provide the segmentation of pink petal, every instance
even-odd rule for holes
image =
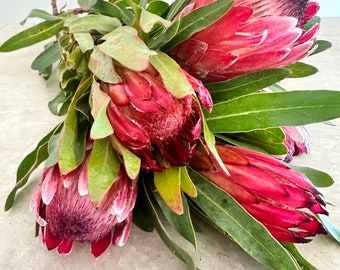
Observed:
[[[63,255],[67,255],[72,251],[73,241],[72,239],[63,239],[61,243],[58,247],[57,252],[58,250],[58,254]]]
[[[56,174],[60,174],[59,173],[57,169],[57,166],[53,166],[53,167],[46,168],[46,169],[43,176],[43,182],[41,191],[42,195],[42,199],[45,204],[48,205],[51,201],[52,200],[57,188],[59,177],[56,176]]]
[[[95,242],[92,242],[91,247],[91,251],[93,255],[97,258],[102,255],[109,246],[111,241],[111,235],[112,237],[111,230],[107,235]]]
[[[59,246],[60,244],[63,240],[62,238],[59,238],[53,235],[50,231],[48,225],[46,228],[45,240],[46,246],[48,250],[52,250]]]
[[[112,244],[115,246],[124,246],[126,242],[128,239],[131,227],[132,221],[132,212],[128,217],[127,219],[126,219],[121,223],[116,224],[112,240]]]

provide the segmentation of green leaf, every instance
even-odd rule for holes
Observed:
[[[304,174],[316,187],[327,187],[331,186],[334,182],[334,181],[330,175],[324,172],[317,170],[313,168],[307,167],[298,166],[290,164],[288,164],[288,166],[295,170],[300,172]]]
[[[192,200],[208,215],[208,216],[213,222],[223,230],[250,255],[261,263],[273,269],[285,269],[290,270],[299,268],[295,261],[281,244],[270,234],[262,224],[257,221],[242,208],[231,196],[208,181],[194,171],[190,170],[189,172],[198,190],[198,196]]]
[[[148,189],[145,184],[144,182],[144,187],[143,191],[144,189],[143,195],[144,193],[146,203],[153,218],[153,223],[159,235],[163,241],[171,251],[173,253],[180,259],[186,263],[189,269],[193,270],[197,270],[195,264],[193,260],[188,253],[177,244],[174,241],[168,233],[165,228],[155,208],[154,204],[151,200],[152,193]]]
[[[163,1],[161,1],[155,0],[148,4],[147,8],[145,9],[149,12],[157,15],[162,17],[162,16],[169,8],[169,4]]]
[[[148,43],[149,48],[154,49],[158,49],[168,42],[174,38],[178,31],[180,26],[180,19],[175,22],[167,29],[161,34],[152,40]]]
[[[115,135],[111,135],[110,138],[112,144],[116,151],[123,157],[123,161],[126,172],[130,179],[135,179],[138,177],[141,165],[141,159],[130,151],[119,142]]]
[[[43,70],[50,66],[54,63],[60,59],[60,57],[59,44],[55,42],[49,46],[41,53],[37,56],[33,62],[32,61],[31,68],[34,70],[38,70],[41,74]]]
[[[62,125],[60,124],[47,134],[47,135],[41,139],[34,150],[24,158],[18,167],[17,171],[16,180],[16,184],[9,194],[6,200],[5,207],[5,211],[7,211],[13,206],[16,194],[18,190],[27,184],[29,178],[32,173],[42,162],[48,158],[48,144],[51,137],[59,131]]]
[[[224,101],[240,96],[252,93],[262,89],[282,80],[287,77],[291,74],[289,70],[285,69],[270,69],[261,71],[243,75],[230,79],[226,81],[215,83],[210,83],[205,85],[209,90],[214,101],[216,102],[220,101]]]
[[[161,172],[154,172],[154,184],[161,197],[166,204],[175,214],[179,215],[183,214],[183,206],[180,185],[180,167],[171,166],[171,167]]]
[[[283,144],[285,137],[283,131],[279,128],[270,128],[268,129],[264,129],[247,132],[241,133],[237,133],[225,134],[229,137],[234,140],[259,148],[272,155],[282,155],[287,154],[287,147]]]
[[[119,76],[115,71],[113,63],[111,57],[105,54],[95,47],[94,47],[92,52],[90,58],[88,65],[89,68],[96,77],[105,82],[110,83],[116,84],[121,82],[121,80]]]
[[[181,180],[181,190],[189,196],[192,197],[196,197],[197,195],[197,190],[190,177],[187,170],[187,167],[181,167],[181,176],[180,174]]]
[[[171,21],[184,7],[188,4],[189,0],[176,0],[171,4],[170,9],[167,15],[166,19]]]
[[[80,48],[83,53],[94,48],[94,41],[90,33],[86,33],[80,32],[82,33],[74,33],[73,35],[78,44]]]
[[[45,21],[27,29],[13,36],[3,43],[0,48],[0,52],[8,52],[16,50],[33,45],[49,38],[55,35],[63,29],[63,25],[64,21],[62,20],[56,20],[52,21]]]
[[[98,1],[96,0],[78,0],[78,2],[79,6],[83,8],[84,9],[90,9],[92,5],[93,5]]]
[[[144,9],[141,10],[140,21],[141,28],[145,33],[149,33],[152,29],[153,30],[156,25],[161,25],[165,28],[168,28],[171,24],[171,22],[166,20],[159,16],[147,11]]]
[[[178,98],[182,98],[188,95],[194,94],[194,90],[183,71],[182,71],[180,66],[171,58],[167,55],[161,52],[157,52],[159,53],[150,57],[150,62],[153,67],[159,72],[161,77],[164,84],[168,90],[174,96]]]
[[[25,24],[28,18],[38,18],[42,19],[46,21],[51,21],[60,20],[61,18],[57,16],[55,16],[43,10],[37,9],[32,9],[29,14],[26,18],[26,19],[19,23],[22,25]]]
[[[135,71],[141,71],[146,69],[149,63],[149,57],[158,53],[149,49],[145,44],[138,36],[137,30],[131,27],[127,26],[117,28],[108,34],[102,37],[104,42],[97,46],[100,51],[107,55],[111,57],[122,65],[126,67]]]
[[[119,171],[120,167],[120,162],[118,158],[111,145],[109,138],[94,140],[92,150],[89,159],[87,175],[88,173],[88,185],[89,195],[92,201],[95,205],[99,205],[101,201],[105,194],[111,186],[115,181]]]
[[[289,78],[296,78],[307,77],[316,74],[318,71],[318,69],[313,66],[300,62],[296,62],[296,63],[286,66],[285,68],[291,71],[291,76],[290,74]]]
[[[226,133],[245,132],[260,129],[264,129],[273,127],[288,126],[295,126],[324,121],[340,117],[340,91],[320,90],[307,91],[296,91],[272,93],[257,93],[244,96],[228,101],[215,104],[211,113],[206,115],[206,120],[212,132],[221,133]]]
[[[319,219],[321,220],[323,224],[326,228],[327,230],[330,234],[336,241],[340,243],[340,228],[336,227],[326,215],[320,215],[322,214],[318,215]]]
[[[163,51],[167,51],[184,41],[197,32],[205,28],[215,22],[225,14],[230,8],[233,2],[232,0],[217,0],[209,4],[201,7],[192,11],[187,15],[182,17],[180,21],[180,26],[179,30],[174,38],[164,46],[162,48]]]
[[[327,50],[332,47],[332,43],[328,41],[324,40],[318,40],[315,42],[317,46],[317,49],[311,54],[310,55],[310,56],[313,55],[320,53]]]
[[[195,231],[191,219],[189,205],[184,195],[183,197],[183,208],[184,210],[182,215],[178,215],[174,213],[174,212],[170,210],[161,198],[155,191],[153,194],[157,201],[163,213],[169,222],[181,236],[182,236],[187,240],[197,249],[197,243]]]
[[[58,153],[60,142],[61,136],[61,132],[57,132],[59,133],[56,133],[52,136],[51,137],[48,143],[48,157],[45,163],[45,167],[49,167],[54,165],[58,163]]]
[[[84,156],[85,146],[85,142],[84,137],[87,130],[78,122],[78,113],[76,109],[76,104],[79,99],[83,96],[84,92],[88,91],[91,85],[92,81],[92,77],[90,76],[80,83],[76,92],[68,109],[67,117],[66,118],[64,124],[59,152],[59,166],[62,174],[66,174],[70,172],[76,168],[82,161]]]
[[[301,268],[301,270],[317,270],[317,268],[311,264],[300,254],[298,250],[293,243],[281,243],[294,257],[299,264]]]
[[[108,33],[112,31],[116,28],[121,26],[120,22],[117,18],[113,18],[108,16],[102,15],[91,15],[91,14],[86,16],[71,20],[69,24],[69,33],[83,32],[87,33],[91,30],[95,30],[103,34],[104,34]]]

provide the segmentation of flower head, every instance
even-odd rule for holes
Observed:
[[[228,12],[216,22],[194,35],[171,50],[170,55],[185,69],[195,77],[207,82],[222,81],[240,75],[265,69],[281,67],[291,64],[309,55],[313,50],[313,45],[319,25],[315,24],[310,30],[306,31],[302,28],[316,13],[319,8],[318,4],[307,0],[295,1],[288,0],[278,1],[236,0]],[[212,2],[211,0],[192,0],[182,14]]]
[[[56,248],[59,254],[67,254],[71,252],[73,242],[90,242],[92,254],[98,258],[107,248],[111,244],[121,246],[127,241],[132,221],[132,210],[136,200],[137,192],[136,183],[127,177],[125,171],[122,166],[115,181],[107,192],[99,206],[95,206],[88,195],[87,184],[87,161],[85,160],[76,170],[66,175],[62,175],[57,165],[52,166],[44,169],[43,178],[33,195],[31,205],[36,210],[36,219],[41,228],[40,233],[43,242],[49,251]]]
[[[195,170],[222,189],[229,193],[237,201],[253,216],[264,225],[277,240],[285,242],[307,242],[311,240],[307,237],[327,233],[320,222],[315,218],[314,213],[328,214],[324,207],[325,203],[321,194],[304,175],[293,170],[283,164],[277,160],[264,154],[250,150],[226,145],[216,145],[217,150],[230,175],[226,175],[219,167],[217,162],[209,155],[201,151],[197,151],[190,164]]]
[[[164,160],[175,166],[182,165],[186,163],[192,155],[195,149],[197,139],[200,135],[201,129],[201,115],[199,106],[192,96],[188,95],[183,98],[177,98],[172,95],[164,85],[157,71],[150,67],[149,69],[142,72],[137,72],[121,68],[116,68],[123,82],[118,84],[101,83],[101,89],[110,96],[110,101],[107,113],[116,136],[121,143],[142,159],[142,167],[156,171],[162,171],[165,167]],[[196,90],[203,104],[210,109],[212,105],[210,96],[207,90],[202,83],[183,71],[192,87]]]

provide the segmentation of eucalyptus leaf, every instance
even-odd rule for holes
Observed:
[[[288,164],[288,166],[295,170],[300,172],[304,174],[316,187],[328,187],[332,185],[333,185],[334,181],[330,175],[324,172],[317,170],[313,168],[308,167],[298,166],[292,164]]]
[[[181,236],[182,236],[187,240],[197,249],[197,241],[195,231],[191,219],[189,205],[184,195],[182,199],[183,201],[183,208],[184,210],[182,215],[178,215],[171,211],[161,198],[158,193],[154,192],[153,194],[157,201],[157,202],[161,209],[163,213],[169,222]]]
[[[35,149],[24,158],[18,167],[17,171],[16,180],[16,184],[9,194],[6,200],[5,207],[5,211],[7,211],[13,206],[16,194],[18,190],[26,185],[32,172],[44,161],[48,158],[48,144],[51,137],[58,132],[59,132],[62,125],[60,124],[56,126],[56,127],[40,140]]]
[[[230,8],[233,2],[232,0],[217,0],[210,3],[192,11],[188,14],[182,17],[180,21],[180,27],[175,37],[165,45],[162,48],[163,51],[167,51],[184,41],[194,34],[212,24],[224,15]],[[169,29],[173,27],[172,25]]]
[[[296,63],[284,67],[291,71],[291,76],[290,74],[289,78],[296,78],[307,77],[316,74],[318,71],[318,69],[313,66],[309,65],[305,63],[300,62],[296,62]]]
[[[243,95],[249,94],[270,86],[282,80],[287,77],[291,74],[289,70],[285,69],[267,69],[269,70],[264,70],[239,76],[222,82],[213,83],[209,83],[205,85],[209,90],[214,101],[216,102],[220,101],[224,101]]]
[[[318,215],[319,219],[321,220],[323,224],[326,228],[327,230],[334,239],[339,243],[340,243],[340,228],[334,225],[328,217],[328,216],[319,214],[321,215]]]
[[[87,168],[88,184],[88,189],[91,200],[95,205],[99,205],[101,201],[105,194],[111,186],[117,179],[118,174],[120,167],[120,162],[116,154],[111,145],[109,138],[94,140],[92,150],[90,155],[88,164]]]
[[[50,66],[57,61],[61,59],[60,58],[59,44],[55,42],[51,45],[46,47],[44,51],[37,56],[34,60],[31,65],[32,70],[38,70],[41,74],[44,69],[45,69]]]
[[[155,69],[159,72],[161,77],[164,84],[168,90],[174,96],[178,98],[182,98],[188,95],[194,94],[194,90],[183,71],[182,71],[180,66],[171,58],[167,55],[159,51],[157,54],[150,57],[150,62]]]
[[[45,40],[57,34],[63,29],[63,25],[64,21],[60,19],[61,20],[46,21],[42,22],[19,33],[13,36],[3,43],[0,47],[0,52],[8,52],[16,50],[33,45],[40,42]]]
[[[228,194],[214,185],[194,171],[190,169],[189,173],[198,190],[198,196],[193,200],[208,216],[214,223],[222,229],[237,243],[241,246],[241,248],[254,258],[261,263],[273,269],[288,269],[286,270],[300,269],[296,262],[289,253],[266,229],[262,224],[257,221],[250,215]]]
[[[141,71],[146,69],[149,63],[149,57],[158,53],[149,49],[145,44],[138,36],[137,30],[131,27],[127,26],[117,28],[108,34],[101,38],[105,41],[97,46],[98,49],[105,54],[111,57],[122,65],[126,67],[135,71]]]
[[[155,206],[152,200],[151,201],[152,195],[152,194],[150,190],[146,187],[145,182],[146,181],[143,181],[144,185],[143,184],[143,188],[145,199],[146,204],[153,218],[153,223],[159,235],[163,241],[172,252],[173,253],[180,259],[185,262],[189,269],[192,270],[196,270],[196,267],[194,262],[190,255],[183,249],[174,241],[166,230],[155,208]]]
[[[215,104],[211,113],[206,113],[206,120],[213,133],[227,133],[246,132],[261,129],[284,126],[298,126],[316,122],[320,122],[340,117],[340,91],[322,90],[304,91],[295,91],[272,93],[257,93],[239,97],[232,100]]]
[[[165,203],[175,214],[179,215],[183,214],[183,206],[180,185],[180,167],[171,166],[167,169],[161,172],[154,172],[154,183],[155,187],[159,193],[159,194]]]

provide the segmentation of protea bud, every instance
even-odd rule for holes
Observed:
[[[74,171],[66,175],[62,175],[57,165],[52,166],[44,169],[43,178],[36,190],[32,198],[31,207],[35,209],[37,222],[40,226],[40,235],[43,242],[49,251],[56,248],[59,254],[67,254],[71,252],[72,246],[74,241],[81,242],[90,242],[92,254],[98,258],[108,247],[112,240],[112,244],[120,246],[124,245],[128,238],[132,221],[132,210],[134,206],[137,194],[137,187],[135,182],[129,179],[122,165],[115,181],[105,195],[99,206],[95,206],[88,195],[87,184],[87,156],[83,163]]]
[[[293,156],[297,156],[306,153],[306,154],[310,152],[310,138],[309,134],[307,130],[304,126],[287,126],[281,128],[285,135],[285,139],[284,143],[287,148],[287,154],[282,158],[286,162],[290,162],[293,158]]]
[[[216,22],[194,35],[171,50],[170,55],[186,70],[192,75],[205,82],[222,81],[240,75],[265,69],[282,67],[295,62],[309,55],[314,49],[315,35],[319,28],[317,23],[310,30],[306,31],[302,28],[316,13],[319,8],[318,4],[307,0],[297,1],[286,0],[278,1],[236,0],[228,12]],[[212,2],[212,0],[192,0],[183,12],[185,14],[195,9]]]
[[[202,175],[232,196],[255,218],[264,225],[277,240],[285,242],[306,242],[310,241],[309,237],[319,234],[325,234],[326,232],[322,225],[314,216],[315,213],[328,214],[324,207],[325,203],[321,194],[304,175],[291,169],[275,159],[264,154],[250,150],[232,146],[224,145],[216,145],[217,150],[230,175],[226,175],[219,167],[213,157],[202,151],[197,151],[191,161],[190,165]]]
[[[151,67],[142,72],[137,72],[121,68],[115,69],[123,81],[119,84],[101,83],[101,88],[110,98],[107,114],[116,136],[121,143],[130,150],[141,158],[142,162],[142,167],[156,171],[160,171],[166,168],[166,161],[172,165],[179,166],[185,164],[192,155],[195,149],[197,140],[200,135],[201,129],[201,114],[199,105],[195,99],[189,94],[183,98],[176,98],[165,87],[159,74],[156,70]],[[197,93],[203,104],[210,109],[212,105],[210,94],[200,81],[195,79],[183,71],[189,82]]]

